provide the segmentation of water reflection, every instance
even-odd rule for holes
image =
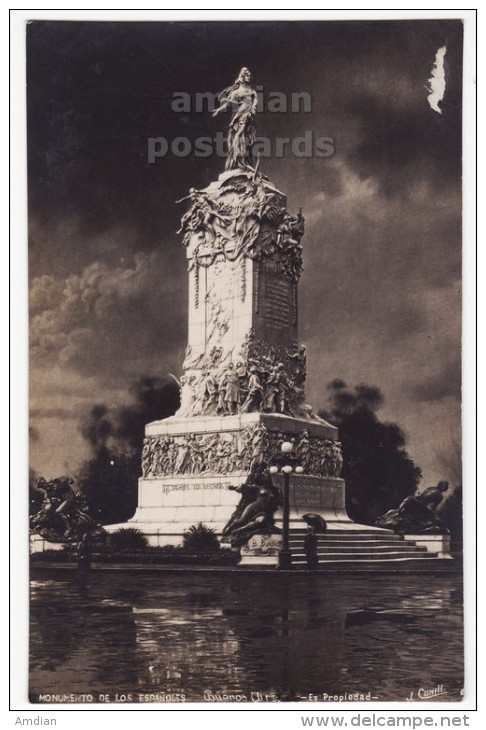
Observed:
[[[444,685],[447,694],[436,698],[458,702],[463,684],[462,641],[462,594],[458,576],[388,576],[327,577],[313,574],[286,576],[274,572],[267,575],[215,573],[133,575],[93,574],[82,591],[69,576],[56,580],[39,580],[32,582],[30,697],[37,702],[40,695],[76,693],[110,694],[110,701],[201,701],[205,698],[220,700],[235,696],[251,701],[308,699],[310,693],[319,697],[358,693],[384,701],[403,701],[413,691]]]

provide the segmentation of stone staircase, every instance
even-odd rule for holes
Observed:
[[[379,529],[334,529],[328,527],[328,532],[318,535],[318,550],[319,566],[325,569],[356,566],[356,568],[377,565],[389,565],[395,562],[427,560],[437,560],[436,555],[429,552],[425,547],[419,546],[390,531]],[[291,529],[289,540],[293,566],[305,568],[306,564],[306,558],[304,549],[305,529]]]

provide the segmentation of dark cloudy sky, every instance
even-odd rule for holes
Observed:
[[[177,113],[170,108],[174,93],[218,91],[232,83],[242,65],[250,68],[254,82],[269,92],[309,92],[313,103],[310,113],[260,113],[256,133],[268,137],[333,136],[335,156],[296,158],[289,149],[285,157],[264,159],[261,170],[286,194],[291,211],[302,205],[306,223],[303,275],[300,286],[300,338],[308,348],[308,396],[315,409],[325,406],[325,383],[335,378],[380,386],[386,396],[382,417],[397,422],[408,434],[409,450],[428,482],[438,478],[434,455],[460,434],[461,124],[462,29],[460,20],[391,22],[141,23],[34,22],[28,25],[29,265],[31,288],[31,466],[47,476],[76,469],[86,450],[77,428],[93,403],[127,403],[130,383],[141,375],[179,374],[186,340],[186,261],[177,231],[181,208],[173,201],[215,179],[225,166],[221,158],[167,157],[149,165],[146,140],[153,136],[198,138],[226,130],[228,117],[195,112]],[[446,45],[446,88],[441,115],[429,108],[426,87],[438,48]]]

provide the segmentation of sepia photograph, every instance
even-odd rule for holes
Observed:
[[[464,22],[461,17],[362,19],[318,20],[102,20],[92,11],[89,20],[29,20],[25,25],[26,64],[29,372],[29,484],[24,506],[29,545],[29,638],[25,700],[43,709],[228,707],[260,709],[314,704],[317,712],[387,705],[447,708],[465,700],[462,417],[463,115]]]

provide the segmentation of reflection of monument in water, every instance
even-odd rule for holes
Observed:
[[[234,85],[222,93],[220,111],[231,104],[234,109],[229,128],[226,171],[203,191],[191,189],[186,199],[190,207],[182,217],[181,230],[188,260],[189,280],[189,316],[188,341],[182,380],[181,407],[174,417],[147,424],[143,453],[138,508],[132,521],[148,534],[159,535],[157,543],[179,542],[183,531],[199,520],[221,532],[239,499],[227,486],[242,484],[257,461],[272,462],[284,441],[291,441],[305,473],[292,476],[290,522],[300,521],[300,515],[310,510],[321,513],[326,519],[348,521],[344,508],[344,483],[339,477],[342,461],[336,428],[317,417],[305,400],[306,361],[305,348],[298,343],[298,283],[302,268],[303,217],[300,212],[295,216],[286,211],[286,197],[259,172],[251,157],[257,96],[249,84],[249,71],[243,69]]]

